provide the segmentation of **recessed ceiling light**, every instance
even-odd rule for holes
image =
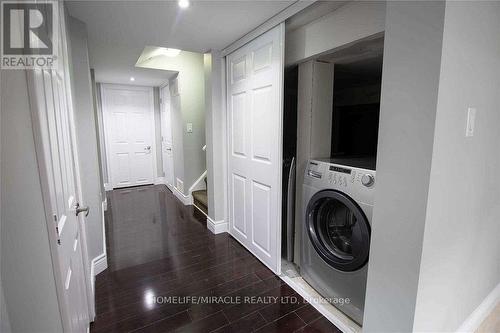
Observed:
[[[180,54],[181,50],[177,49],[169,48],[163,48],[161,52],[162,53],[166,56],[171,57],[175,57]]]
[[[179,7],[183,9],[188,8],[190,4],[189,0],[179,0],[178,3]]]
[[[135,78],[134,77],[130,77],[130,81],[133,81],[131,82],[135,81]]]

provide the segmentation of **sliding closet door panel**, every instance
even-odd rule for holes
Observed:
[[[257,257],[277,274],[280,270],[281,228],[282,118],[283,66],[283,24],[269,31],[227,56],[227,91],[228,137],[229,146],[228,161],[229,207],[230,233]]]

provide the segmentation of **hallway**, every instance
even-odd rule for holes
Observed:
[[[182,331],[187,332],[294,332],[341,332],[226,233],[215,236],[207,230],[204,219],[192,206],[185,206],[163,185],[122,189],[108,192],[108,209],[106,213],[106,226],[108,269],[96,277],[95,290],[97,316],[91,327],[91,332],[125,332],[129,331],[150,332]],[[182,300],[187,296],[229,296],[234,301],[238,296],[242,300],[247,296],[270,297],[281,297],[282,302],[241,302],[237,304],[213,304]],[[176,296],[180,298],[180,302],[154,302],[153,296],[162,297]],[[296,296],[297,301],[284,303]]]

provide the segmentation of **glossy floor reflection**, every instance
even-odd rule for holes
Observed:
[[[233,239],[226,234],[214,235],[207,230],[204,216],[194,210],[192,206],[185,206],[163,185],[115,190],[108,193],[108,210],[106,214],[106,233],[108,269],[96,277],[96,320],[91,326],[91,332],[166,332],[173,331],[196,332],[295,332],[341,332]],[[250,300],[251,295],[260,297]],[[212,302],[206,302],[213,295]]]

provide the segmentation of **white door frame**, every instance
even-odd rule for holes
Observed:
[[[152,152],[153,156],[152,160],[153,166],[153,175],[152,184],[154,184],[158,174],[157,165],[157,158],[156,135],[154,111],[154,100],[153,87],[114,84],[102,83],[101,86],[101,108],[103,115],[103,126],[106,151],[106,162],[108,173],[108,182],[111,191],[113,188],[113,170],[111,162],[109,133],[110,125],[109,113],[106,109],[106,97],[105,90],[114,88],[130,90],[145,91],[147,90],[150,93],[151,109],[152,142]]]
[[[170,85],[169,81],[161,85],[158,90],[159,97],[161,101],[160,106],[160,121],[163,122],[162,115],[162,106],[164,102],[163,96],[162,92],[164,88],[170,89]],[[172,184],[168,184],[166,174],[164,177],[165,184],[173,193],[175,182],[175,174],[174,163],[172,163]],[[162,166],[164,174],[166,169],[164,168],[165,162],[163,159],[164,158],[163,149],[163,132],[161,132],[161,146]],[[173,131],[172,133],[171,142],[171,148],[172,160],[176,159],[175,158],[174,141]],[[169,89],[169,101],[171,129],[172,132],[172,120],[171,97],[170,91]],[[159,127],[162,129],[162,126]]]
[[[234,48],[229,52],[225,52],[222,61],[222,102],[224,119],[223,134],[225,151],[224,154],[224,164],[223,168],[225,193],[224,195],[225,207],[225,220],[228,224],[228,231],[231,235],[233,221],[231,220],[230,207],[230,201],[231,199],[229,195],[231,182],[228,168],[229,162],[230,147],[228,147],[230,133],[228,98],[227,91],[229,76],[227,69],[227,57],[239,48]],[[277,275],[281,274],[281,237],[282,227],[281,222],[282,186],[281,181],[282,177],[283,143],[283,92],[282,88],[279,95],[280,107],[280,126],[278,130],[279,134],[279,152],[278,160],[280,161],[278,170],[280,182],[279,181],[278,193],[280,193],[278,200],[279,210],[279,219],[275,237],[278,243],[277,268]],[[283,82],[284,75],[285,25],[284,21],[279,23],[282,43],[281,48],[281,56],[283,69],[280,73],[280,80]],[[277,26],[273,26],[253,38],[256,38]],[[239,46],[241,47],[252,41],[252,39]],[[243,246],[253,254],[251,250],[247,248],[244,244],[240,243]],[[268,264],[261,262],[266,266]]]

